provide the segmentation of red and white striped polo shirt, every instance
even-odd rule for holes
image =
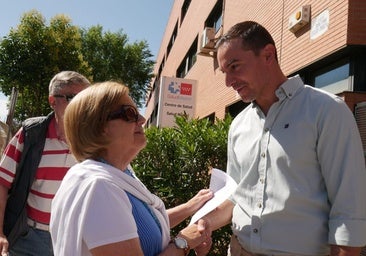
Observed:
[[[64,176],[70,167],[74,165],[76,161],[72,154],[70,153],[68,145],[63,141],[58,139],[55,126],[55,118],[53,118],[49,125],[46,137],[45,145],[40,163],[36,172],[36,176],[31,188],[27,203],[27,209],[28,217],[40,223],[49,224],[50,218],[51,202]],[[0,162],[0,183],[10,188],[14,179],[17,166],[19,163],[23,148],[24,137],[21,128],[12,139],[6,149]]]

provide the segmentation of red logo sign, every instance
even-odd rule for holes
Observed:
[[[181,82],[180,90],[180,94],[183,95],[192,95],[192,84],[182,83]]]

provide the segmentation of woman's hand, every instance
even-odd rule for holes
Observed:
[[[187,218],[191,216],[199,209],[209,200],[213,197],[213,193],[211,190],[207,189],[202,189],[192,198],[187,202],[170,209],[166,210],[169,217],[170,227],[173,228]]]
[[[191,209],[191,215],[192,215],[198,210],[209,200],[213,197],[214,193],[209,189],[202,189],[192,198],[186,203],[188,209]]]

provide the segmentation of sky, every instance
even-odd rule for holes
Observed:
[[[128,36],[130,44],[136,41],[146,40],[153,55],[157,56],[170,13],[174,0],[14,0],[0,0],[0,39],[8,35],[11,28],[16,28],[19,24],[23,14],[31,10],[37,10],[43,15],[48,25],[51,18],[58,14],[62,14],[66,15],[71,19],[71,23],[82,28],[87,28],[97,25],[101,25],[104,31],[117,32],[121,30]],[[8,113],[6,105],[8,98],[0,93],[0,121],[5,121]]]

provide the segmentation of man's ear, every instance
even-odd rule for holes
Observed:
[[[275,46],[271,44],[267,44],[263,49],[264,54],[266,61],[275,61],[276,59],[276,50]]]
[[[56,103],[55,97],[53,95],[49,95],[48,98],[49,105],[50,105],[53,110]]]
[[[108,136],[109,132],[109,128],[106,124],[103,129],[102,134],[104,136]]]

